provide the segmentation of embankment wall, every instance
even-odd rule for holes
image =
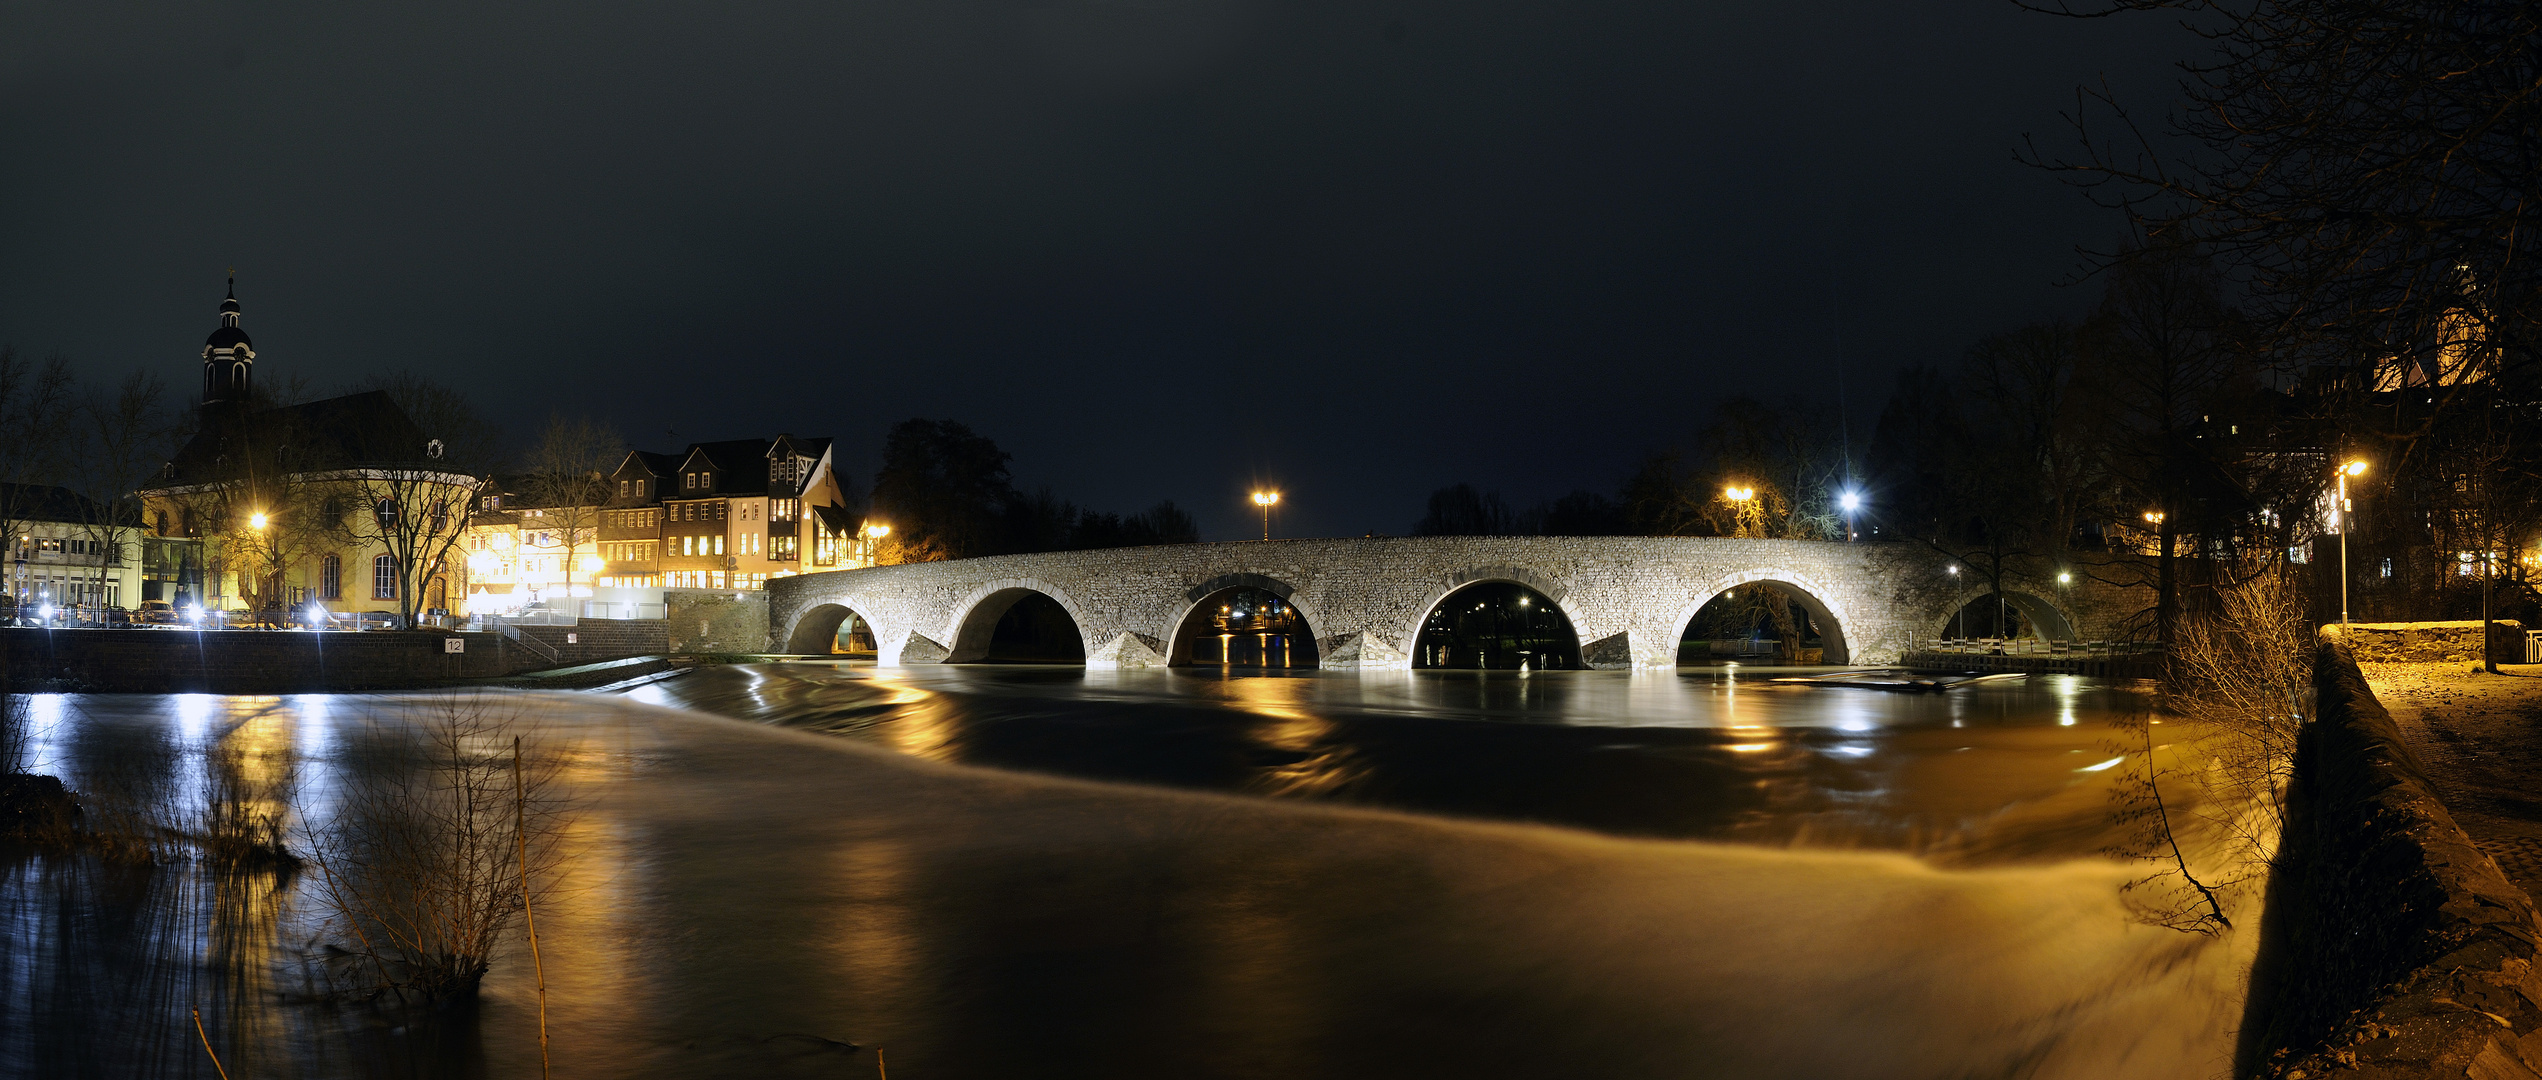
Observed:
[[[2286,1077],[2429,1077],[2522,1078],[2542,1073],[2542,970],[2536,969],[2537,909],[2455,823],[2359,670],[2335,627],[2326,630],[2315,659],[2316,708],[2301,737],[2279,869],[2273,875],[2241,1073]]]
[[[0,668],[11,691],[277,693],[390,690],[460,683],[552,666],[581,664],[664,651],[662,622],[524,628],[559,653],[554,662],[496,634],[429,630],[316,633],[292,631],[64,630],[0,628]],[[461,652],[448,652],[446,641],[460,640]]]
[[[2344,629],[2353,659],[2359,662],[2478,662],[2482,660],[2482,623],[2477,620],[2395,623],[2352,623]],[[2520,662],[2525,627],[2515,620],[2502,620],[2490,623],[2490,647],[2501,662]]]

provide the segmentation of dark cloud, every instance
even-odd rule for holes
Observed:
[[[331,384],[396,367],[443,372],[523,428],[552,408],[593,411],[645,445],[786,431],[839,436],[851,467],[870,472],[884,426],[911,414],[960,418],[1016,453],[1019,479],[1113,510],[1175,498],[1215,537],[1250,531],[1249,482],[1282,484],[1289,532],[1402,531],[1430,489],[1463,478],[1521,498],[1613,483],[1637,449],[1679,440],[1721,393],[1831,392],[1841,365],[1861,416],[1900,363],[1949,359],[1980,333],[2083,302],[2049,284],[2115,223],[2011,156],[2022,131],[2053,133],[2074,84],[2107,76],[2149,96],[2167,85],[2166,57],[2190,45],[2161,24],[2056,21],[1999,4],[1168,0],[1021,3],[827,1],[797,4],[450,4],[407,9],[284,3],[13,5],[0,20],[0,339],[109,370],[156,365],[182,388],[231,264],[265,367]]]

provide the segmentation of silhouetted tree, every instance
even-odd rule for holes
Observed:
[[[1517,531],[1517,521],[1497,492],[1483,493],[1469,484],[1461,483],[1437,490],[1430,495],[1425,515],[1413,526],[1412,533],[1418,536],[1484,535],[1508,535]]]
[[[875,515],[891,524],[896,548],[950,558],[999,553],[1003,546],[1011,504],[1017,501],[1008,467],[1011,456],[958,421],[913,419],[897,423],[888,433],[872,496]]]

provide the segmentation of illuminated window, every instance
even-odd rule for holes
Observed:
[[[331,554],[322,558],[320,566],[320,583],[319,590],[321,598],[327,600],[340,600],[342,593],[342,564],[339,556]]]
[[[398,598],[398,568],[393,556],[386,554],[375,556],[373,567],[373,600],[393,600]]]

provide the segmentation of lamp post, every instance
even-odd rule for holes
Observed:
[[[878,548],[880,541],[891,533],[892,527],[886,523],[870,522],[862,529],[865,535],[864,552],[868,566],[878,565]]]
[[[1723,496],[1734,505],[1734,519],[1737,523],[1734,533],[1742,538],[1748,536],[1748,524],[1755,494],[1753,486],[1734,486],[1725,486]]]
[[[1839,501],[1845,516],[1848,543],[1856,541],[1855,514],[1861,504],[1861,498],[1858,492],[1848,490],[1842,494]]]
[[[1276,505],[1282,496],[1277,491],[1257,491],[1252,494],[1251,499],[1261,510],[1263,530],[1262,540],[1267,541],[1271,538],[1269,517],[1272,506]]]
[[[2340,561],[2339,566],[2341,601],[2341,623],[2343,630],[2348,626],[2350,617],[2349,601],[2348,541],[2350,508],[2347,490],[2348,477],[2361,475],[2366,471],[2367,463],[2363,461],[2351,461],[2341,466],[2337,472],[2337,502],[2334,510],[2339,528],[2340,544]]]

